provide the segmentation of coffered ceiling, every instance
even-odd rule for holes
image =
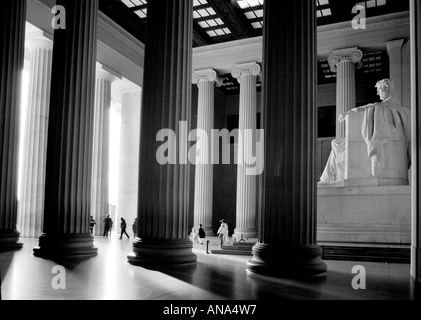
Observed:
[[[193,15],[194,35],[193,46],[197,47],[255,37],[262,35],[263,23],[263,10],[264,0],[193,0]],[[352,20],[357,14],[353,9],[357,4],[366,7],[367,17],[371,17],[409,10],[409,0],[403,0],[316,0],[317,4],[317,24],[321,26]],[[147,22],[147,0],[100,0],[100,10],[128,31],[143,43],[145,39],[145,29]]]

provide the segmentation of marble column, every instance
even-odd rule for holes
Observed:
[[[17,249],[23,247],[19,240],[19,233],[17,229],[17,209],[18,201],[17,197],[18,185],[18,163],[19,141],[19,128],[22,87],[21,89],[22,75],[24,69],[25,39],[26,0],[4,0],[0,12],[0,251]]]
[[[205,231],[208,235],[212,235],[214,232],[212,225],[213,179],[213,167],[211,151],[211,132],[214,127],[214,89],[215,85],[222,86],[222,79],[218,77],[214,70],[209,69],[193,72],[193,84],[198,85],[198,100],[197,129],[202,131],[207,134],[208,140],[204,143],[198,142],[198,147],[200,144],[200,160],[196,163],[195,178],[194,211],[194,226],[195,230],[199,229],[201,223]]]
[[[55,29],[53,52],[52,79],[50,102],[48,134],[43,233],[39,236],[39,246],[34,249],[34,255],[42,257],[67,257],[71,258],[88,257],[97,255],[97,249],[93,244],[94,240],[89,228],[91,191],[95,89],[98,0],[58,0],[57,4],[66,7],[66,29]]]
[[[387,51],[389,56],[390,66],[390,79],[394,82],[395,88],[395,93],[398,98],[402,103],[402,48],[405,41],[404,39],[400,39],[396,40],[386,42],[387,47]]]
[[[421,139],[421,134],[420,130],[421,124],[421,3],[417,0],[410,0],[411,28],[411,81],[412,127],[412,139],[411,143],[412,147],[412,228],[411,259],[411,276],[416,298],[419,298],[421,291],[421,237],[420,235],[421,229],[421,153],[420,145]]]
[[[333,72],[337,72],[336,109],[336,119],[338,119],[339,115],[356,107],[356,93],[355,74],[356,68],[362,68],[362,62],[361,62],[363,55],[362,51],[357,48],[347,48],[349,49],[334,50],[328,58],[329,63]],[[345,138],[345,122],[339,123],[337,120],[336,134],[336,138]]]
[[[22,236],[32,238],[38,237],[42,233],[45,186],[46,162],[47,145],[48,119],[50,97],[51,77],[53,42],[42,32],[38,32],[29,36],[28,46],[31,50],[30,75],[29,92],[24,142],[22,175],[21,188],[21,199],[18,208],[18,224]]]
[[[143,90],[139,87],[130,89],[123,89],[121,93],[121,124],[120,145],[119,166],[118,189],[117,210],[118,216],[125,217],[130,229],[132,223],[137,216],[138,192],[139,153],[140,139],[141,96]]]
[[[252,136],[256,133],[257,117],[257,79],[261,73],[261,66],[254,62],[251,63],[236,65],[232,72],[232,76],[237,79],[240,85],[239,122],[238,163],[237,164],[237,187],[236,210],[236,227],[234,231],[234,236],[236,239],[245,238],[257,238],[256,221],[256,184],[257,180],[255,175],[248,175],[247,170],[248,166],[247,161],[253,154],[253,147],[256,143]],[[253,133],[253,135],[247,133],[246,131]]]
[[[283,2],[276,0],[266,0],[264,4],[263,87],[263,121],[265,133],[265,158],[262,214],[259,218],[259,241],[253,248],[253,258],[248,262],[247,271],[262,275],[285,278],[318,276],[325,273],[327,266],[321,259],[321,249],[316,243],[317,211],[316,162],[316,133],[317,51],[316,5],[315,1],[301,0]]]
[[[94,217],[96,224],[94,229],[97,236],[103,235],[104,225],[103,221],[109,213],[109,183],[110,129],[111,90],[111,84],[117,79],[98,64],[96,72],[96,86],[95,97],[94,120],[93,148],[92,171],[91,202],[90,215]]]
[[[148,27],[146,32],[144,84],[141,121],[138,210],[139,232],[140,239],[135,240],[133,244],[133,252],[128,255],[129,262],[134,265],[147,265],[159,267],[190,264],[196,263],[197,257],[192,251],[192,243],[188,236],[190,193],[189,195],[190,168],[187,157],[188,146],[187,139],[191,121],[192,75],[192,18],[193,0],[156,0],[148,2]],[[167,155],[177,164],[161,164]],[[167,152],[162,152],[166,144],[169,148]],[[160,134],[165,141],[157,141]]]

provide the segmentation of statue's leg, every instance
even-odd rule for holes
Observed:
[[[332,149],[328,160],[326,166],[320,179],[319,185],[328,184],[329,184],[335,181],[335,176],[337,171],[336,166],[336,156],[334,150]]]

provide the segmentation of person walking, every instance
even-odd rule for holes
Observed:
[[[200,224],[199,232],[200,244],[203,244],[204,242],[204,240],[206,236],[206,234],[202,226],[202,224]]]
[[[110,238],[112,234],[113,222],[113,221],[110,217],[109,220],[109,234]]]
[[[133,234],[134,238],[138,237],[137,236],[138,230],[137,223],[138,219],[136,217],[132,226]]]
[[[110,217],[110,215],[109,215],[103,220],[104,224],[104,230],[103,237],[108,237],[110,230],[110,223],[112,226],[112,221]]]
[[[229,231],[228,226],[224,219],[223,219],[219,222],[221,222],[220,228],[219,228],[217,233],[219,238],[221,242],[221,247],[224,243],[227,244],[228,244]]]
[[[119,240],[120,239],[122,239],[123,234],[125,234],[129,240],[130,236],[127,234],[126,230],[127,226],[126,222],[122,217],[121,219],[121,225],[120,223],[121,228],[121,232]]]
[[[93,217],[92,215],[90,218],[90,231],[92,235],[93,233],[93,229],[96,223],[96,222]]]

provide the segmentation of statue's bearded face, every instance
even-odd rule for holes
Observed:
[[[386,99],[389,95],[389,88],[385,83],[377,88],[377,94],[380,98],[382,101]]]

